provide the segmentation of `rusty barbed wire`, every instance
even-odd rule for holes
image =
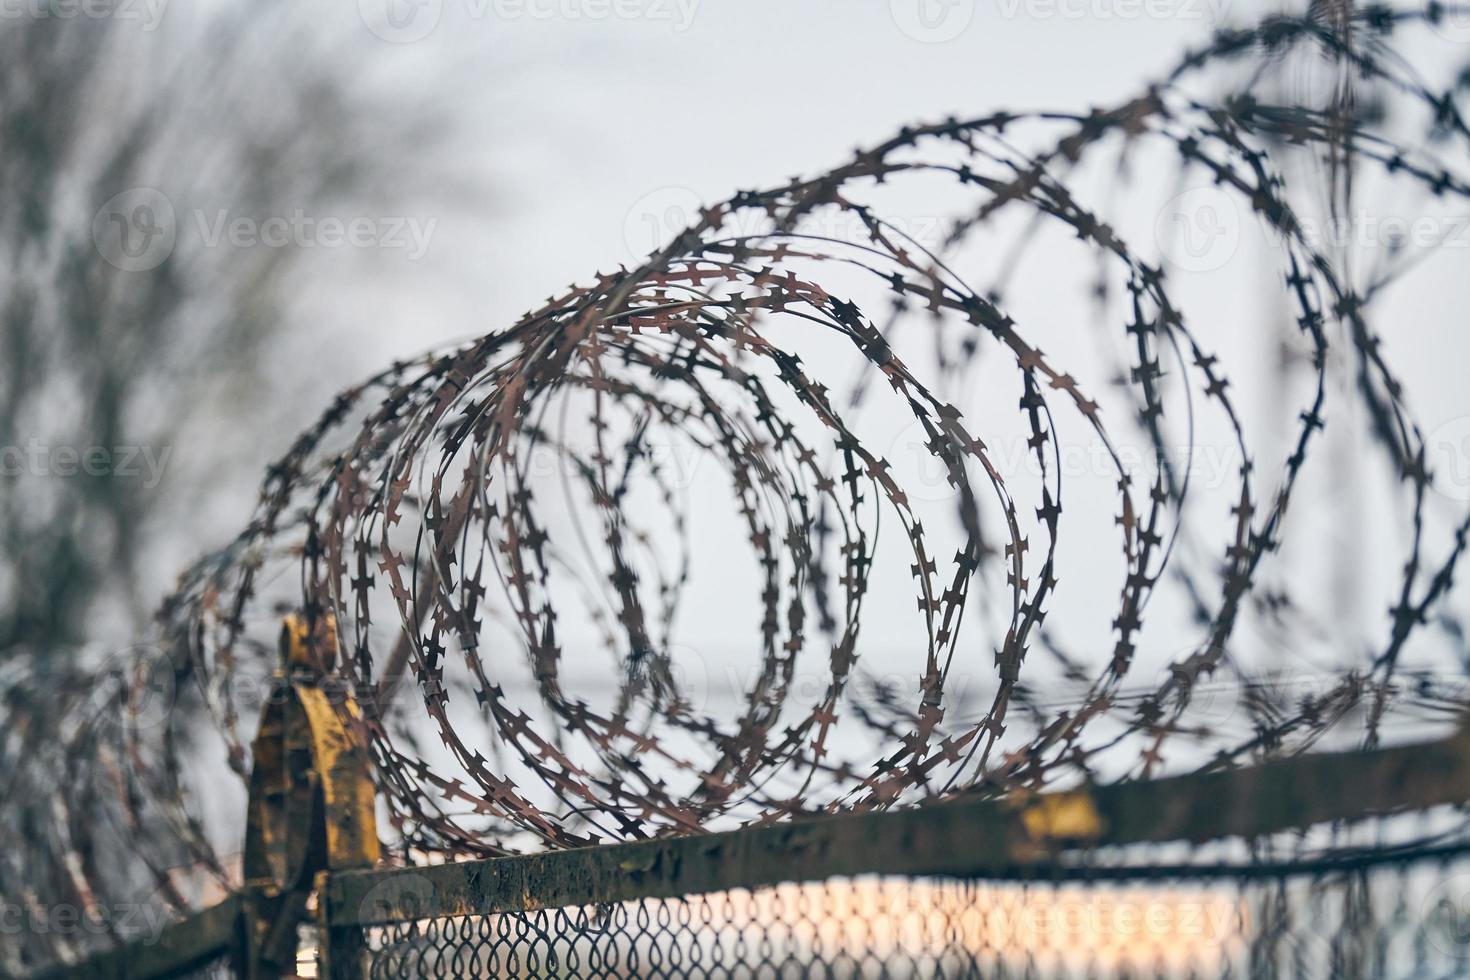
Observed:
[[[111,871],[96,817],[174,906],[188,905],[175,869],[186,865],[226,888],[234,873],[205,829],[186,770],[202,713],[240,776],[282,612],[295,608],[336,638],[316,667],[363,708],[350,719],[373,750],[378,792],[404,860],[435,860],[652,837],[968,794],[1000,795],[1096,778],[1147,778],[1167,766],[1206,769],[1310,750],[1326,738],[1376,744],[1391,719],[1452,723],[1466,703],[1461,659],[1431,670],[1408,652],[1426,634],[1453,649],[1464,630],[1448,597],[1470,525],[1462,512],[1440,533],[1424,436],[1384,351],[1375,304],[1416,262],[1396,248],[1366,271],[1309,233],[1289,169],[1315,166],[1335,215],[1352,203],[1351,172],[1445,201],[1470,197],[1463,161],[1470,138],[1453,91],[1433,91],[1393,51],[1394,34],[1435,24],[1451,9],[1361,8],[1348,19],[1284,15],[1218,34],[1136,98],[1093,111],[1010,113],[908,127],[829,172],[715,203],[647,260],[567,290],[507,329],[390,369],[341,395],[270,471],[248,529],[186,572],[161,614],[163,644],[98,688],[91,676],[19,676],[7,686],[7,835],[27,843],[0,861],[0,886],[9,896],[45,893],[104,908]],[[1194,324],[1169,275],[1068,181],[1094,160],[1109,159],[1121,186],[1134,161],[1158,152],[1259,220],[1278,242],[1274,280],[1289,329],[1280,331],[1283,453],[1256,452],[1223,356]],[[1284,648],[1324,630],[1301,595],[1316,585],[1271,570],[1303,503],[1292,505],[1336,400],[1373,435],[1371,452],[1407,532],[1407,556],[1367,559],[1398,571],[1395,608],[1305,687],[1261,678],[1241,640]],[[680,601],[702,567],[691,512],[715,505],[675,471],[676,451],[718,462],[749,555],[719,565],[755,569],[759,616],[742,640],[760,655],[727,718],[695,701],[679,665]],[[1068,343],[1113,342],[1117,381],[1090,389],[1076,351],[1049,352],[1007,305],[1028,248],[1058,228],[1091,258],[1094,316]],[[1100,444],[1113,487],[1114,570],[1066,545],[1062,431]],[[863,610],[892,595],[906,567],[916,616],[907,644],[920,666],[902,685],[864,671]],[[1116,583],[1107,651],[1091,657],[1046,617],[1072,577]],[[1209,425],[1229,434],[1235,475],[1214,513],[1200,511],[1188,464],[1169,451]],[[913,499],[869,423],[903,417],[944,479],[941,506]],[[1350,73],[1352,84],[1322,106],[1266,97],[1276,69],[1297,57]],[[919,184],[947,188],[943,235],[922,242],[884,214],[881,198]],[[1196,638],[1158,672],[1139,676],[1147,609],[1164,590],[1188,611],[1169,625]],[[978,383],[1015,398],[1027,472],[1000,458],[996,419],[967,417],[957,397]],[[562,675],[570,645],[597,645],[608,660],[605,689],[589,698]],[[150,685],[169,691],[167,720],[144,726],[128,704]],[[1425,118],[1416,142],[1386,134],[1369,107],[1392,102],[1396,119]],[[954,691],[959,674],[985,677],[981,696]],[[1130,465],[1127,440],[1140,440],[1155,466]],[[1240,704],[1226,717],[1209,706],[1221,690]],[[1222,99],[1201,93],[1238,68]]]

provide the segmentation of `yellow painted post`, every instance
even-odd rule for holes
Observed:
[[[373,867],[380,855],[369,753],[348,723],[359,714],[353,698],[343,691],[340,703],[321,686],[321,667],[332,663],[336,646],[335,625],[329,618],[318,622],[315,630],[299,615],[291,615],[283,623],[280,667],[273,679],[276,688],[263,713],[259,731],[252,747],[253,759],[244,858],[246,883],[242,929],[245,948],[237,954],[237,974],[257,980],[269,980],[295,970],[297,949],[296,930],[305,918],[308,896],[322,885],[328,872]],[[323,956],[332,976],[360,976],[360,929],[337,929],[321,918]]]

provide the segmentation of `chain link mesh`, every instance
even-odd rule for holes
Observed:
[[[1464,912],[1470,907],[1470,854],[1275,874],[1130,870],[1126,881],[1109,869],[1073,871],[1047,880],[997,882],[938,878],[856,878],[587,906],[415,920],[366,930],[365,971],[372,977],[640,978],[807,977],[1260,977],[1323,978],[1452,977],[1470,974],[1470,936]]]

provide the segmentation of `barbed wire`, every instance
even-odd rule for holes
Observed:
[[[1002,795],[1099,778],[1149,778],[1167,764],[1208,770],[1308,750],[1330,736],[1376,745],[1392,717],[1453,721],[1467,701],[1448,673],[1409,664],[1410,640],[1430,634],[1461,649],[1462,625],[1447,600],[1470,526],[1464,513],[1440,533],[1425,439],[1381,343],[1381,293],[1415,265],[1397,248],[1366,273],[1308,231],[1291,167],[1317,166],[1333,215],[1349,211],[1363,174],[1445,201],[1470,197],[1462,163],[1469,137],[1453,91],[1434,91],[1394,52],[1394,34],[1435,25],[1450,7],[1276,17],[1216,36],[1139,96],[1093,111],[1010,113],[908,127],[831,171],[714,203],[648,259],[568,290],[506,329],[392,368],[343,394],[270,470],[248,529],[188,570],[161,613],[163,643],[100,688],[92,676],[16,678],[7,687],[5,832],[26,844],[0,860],[7,895],[49,893],[96,906],[117,875],[99,825],[177,906],[176,866],[200,867],[223,888],[233,876],[191,798],[191,730],[217,731],[230,767],[246,777],[257,695],[274,662],[281,613],[299,608],[320,637],[318,672],[352,694],[362,714],[343,713],[372,749],[379,796],[405,860],[448,859],[689,833],[811,814],[911,805],[956,794]],[[1166,270],[1087,202],[1071,178],[1106,159],[1119,176],[1160,149],[1187,175],[1254,215],[1276,241],[1273,300],[1288,311],[1278,389],[1290,410],[1269,423],[1286,448],[1278,455],[1251,446],[1242,398]],[[1243,632],[1286,648],[1317,631],[1302,595],[1317,587],[1269,567],[1293,532],[1307,460],[1316,458],[1334,397],[1372,433],[1372,454],[1354,465],[1380,468],[1409,545],[1403,561],[1370,548],[1365,530],[1345,529],[1399,584],[1383,635],[1361,636],[1306,685],[1271,686],[1237,650]],[[1071,332],[1114,344],[1118,380],[1097,391],[1077,379],[1097,367],[1040,347],[1056,326],[1027,327],[1005,303],[1026,252],[1057,228],[1089,255],[1096,316]],[[711,565],[733,593],[754,569],[757,621],[718,624],[760,653],[723,717],[698,700],[679,661],[682,598]],[[1060,447],[1065,430],[1100,444],[1115,503],[1105,528],[1072,532]],[[864,671],[864,610],[888,610],[906,567],[916,616],[905,644],[920,664],[901,684]],[[1047,615],[1072,579],[1116,582],[1107,651],[1078,655]],[[874,416],[915,427],[943,486],[940,505],[918,500],[870,435]],[[1207,514],[1173,445],[1211,427],[1230,434],[1234,476]],[[1267,98],[1269,68],[1303,57],[1352,77],[1326,107]],[[1000,459],[995,419],[966,416],[960,395],[978,383],[1016,399],[1028,473]],[[874,202],[916,186],[946,188],[944,235],[920,242]],[[1198,637],[1156,672],[1139,663],[1151,598],[1167,589],[1187,610],[1165,621],[1176,651],[1181,621]],[[694,531],[715,505],[712,487],[723,486],[748,555],[737,559]],[[608,657],[604,689],[589,698],[563,676],[568,651],[587,644]],[[1428,119],[1417,144],[1384,135],[1373,105]],[[688,486],[672,450],[719,462],[721,481]],[[167,689],[167,719],[138,724],[138,691]],[[1199,93],[1213,75],[1243,65],[1248,78],[1219,99]],[[1005,259],[983,287],[973,247]],[[1115,543],[1118,568],[1101,573],[1103,532]],[[1154,466],[1132,466],[1126,447],[1141,439]],[[1237,702],[1228,716],[1210,707],[1223,689]]]

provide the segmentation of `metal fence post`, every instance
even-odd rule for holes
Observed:
[[[254,980],[269,980],[295,967],[297,927],[305,921],[308,896],[315,889],[324,889],[330,872],[371,867],[379,860],[374,791],[367,750],[349,723],[359,712],[349,692],[324,687],[321,668],[336,654],[335,626],[330,618],[310,622],[293,614],[284,621],[281,642],[281,667],[275,676],[276,693],[266,705],[254,746],[244,860],[247,894],[244,929],[247,948],[236,961],[236,973]],[[349,938],[347,928],[333,925],[319,890],[320,959],[330,964],[331,976],[361,975],[360,932]]]

